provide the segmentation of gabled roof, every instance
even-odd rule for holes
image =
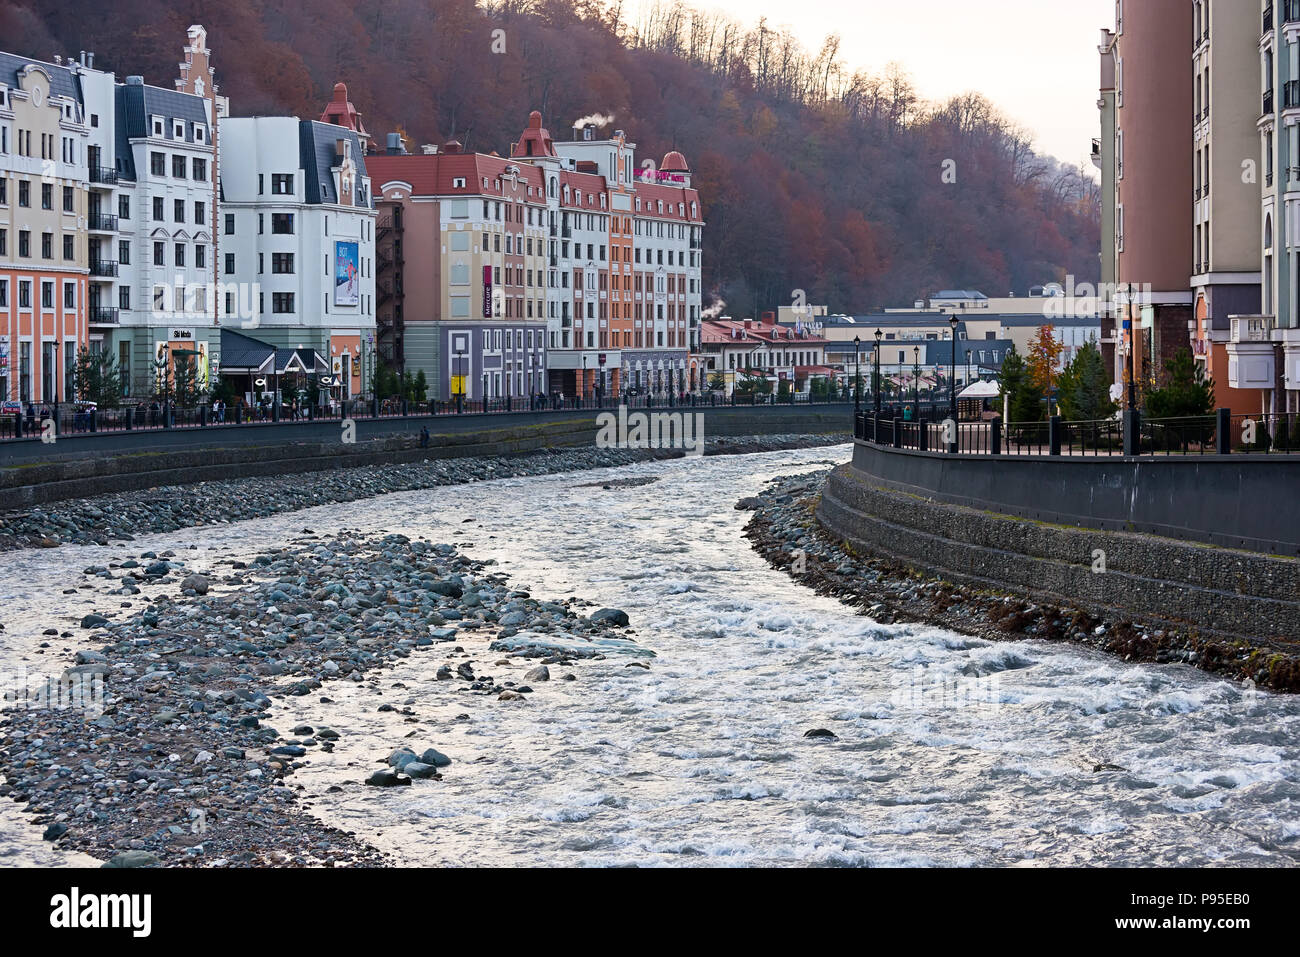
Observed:
[[[282,375],[298,372],[308,374],[321,373],[330,371],[330,365],[316,350],[309,348],[276,348],[275,353],[275,374]]]
[[[220,367],[221,371],[244,372],[268,372],[272,370],[277,350],[272,345],[223,327],[221,331],[221,358]]]

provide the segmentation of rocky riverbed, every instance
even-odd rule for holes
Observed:
[[[301,718],[293,727],[277,727],[276,703],[291,697],[329,705],[330,685],[346,681],[367,690],[377,711],[399,714],[410,731],[369,767],[358,767],[349,787],[436,787],[443,776],[456,773],[455,759],[439,751],[439,727],[415,713],[401,684],[383,684],[383,671],[410,656],[428,656],[427,681],[461,704],[465,721],[475,709],[536,707],[549,680],[574,681],[581,662],[636,643],[624,611],[585,607],[581,600],[548,601],[512,584],[454,546],[392,534],[376,537],[346,531],[326,536],[305,528],[295,539],[250,561],[217,560],[204,575],[191,570],[182,554],[153,553],[83,570],[73,592],[97,594],[96,610],[82,619],[82,633],[51,633],[46,651],[67,656],[63,681],[99,680],[104,693],[74,707],[29,709],[11,699],[0,723],[0,796],[24,803],[46,839],[118,866],[363,866],[384,864],[387,858],[350,832],[324,825],[305,808],[292,774],[316,753],[333,751],[341,733],[317,722],[304,723],[302,701],[291,709]]]
[[[1258,687],[1281,692],[1300,692],[1300,656],[1276,649],[1226,643],[1135,620],[1098,617],[1084,609],[1028,602],[1014,595],[993,593],[945,581],[890,560],[855,554],[822,530],[815,518],[815,509],[829,470],[775,480],[758,496],[742,500],[736,507],[756,512],[745,533],[755,547],[772,565],[786,570],[819,593],[837,598],[879,623],[921,622],[992,640],[1040,639],[1051,642],[1070,641],[1095,648],[1133,662],[1184,663]]]
[[[682,456],[682,451],[586,448],[549,450],[512,456],[427,460],[423,462],[143,489],[93,498],[64,501],[44,507],[0,513],[0,551],[57,546],[67,543],[103,545],[113,541],[130,541],[138,535],[254,519],[327,504],[353,501],[391,493],[498,479],[591,470]],[[705,455],[753,453],[824,446],[843,441],[843,436],[799,435],[708,438]]]

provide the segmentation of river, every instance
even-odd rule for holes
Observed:
[[[576,680],[541,683],[526,704],[466,699],[456,683],[433,681],[437,649],[408,658],[380,681],[423,722],[377,711],[367,687],[337,681],[325,689],[333,704],[297,697],[278,705],[271,719],[283,732],[300,721],[326,723],[343,735],[334,754],[317,753],[293,778],[314,813],[412,864],[433,865],[1283,865],[1300,858],[1300,699],[1258,693],[1185,666],[1133,665],[1081,647],[1025,641],[997,643],[918,625],[879,625],[798,584],[757,557],[741,534],[749,515],[732,507],[772,478],[847,459],[844,448],[652,462],[608,471],[499,481],[400,494],[225,526],[141,538],[125,547],[68,547],[9,554],[0,572],[0,667],[39,666],[43,629],[73,627],[94,599],[64,595],[82,567],[150,550],[203,548],[183,556],[200,568],[217,556],[249,556],[305,527],[394,531],[456,543],[543,598],[579,597],[628,612],[640,645],[655,652],[647,671],[621,656],[575,666]],[[385,754],[402,745],[439,748],[454,760],[440,781],[391,790],[357,786]],[[11,805],[0,812],[0,863],[47,863],[59,857]],[[653,484],[606,490],[590,482],[651,477]],[[495,654],[476,660],[476,670],[499,674]],[[837,737],[809,740],[804,732],[822,727]]]

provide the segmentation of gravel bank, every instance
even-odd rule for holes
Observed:
[[[892,561],[854,554],[829,536],[814,519],[816,504],[829,472],[821,471],[775,481],[756,498],[742,500],[736,507],[756,512],[745,533],[755,547],[773,566],[784,569],[822,595],[833,596],[880,623],[925,622],[964,634],[999,640],[1034,638],[1050,641],[1069,641],[1093,647],[1129,661],[1189,664],[1206,671],[1279,692],[1300,692],[1300,656],[1273,648],[1200,637],[1130,619],[1098,617],[1083,609],[1026,602],[1023,598],[956,585]]]
[[[193,572],[176,553],[152,554],[83,570],[78,584],[103,596],[76,634],[50,638],[68,658],[65,680],[77,675],[103,681],[103,694],[89,707],[29,710],[12,701],[0,715],[0,796],[23,803],[47,839],[118,866],[376,866],[388,861],[351,833],[325,826],[310,814],[292,774],[317,751],[332,751],[341,731],[314,723],[275,728],[276,701],[292,697],[328,704],[331,682],[353,682],[368,690],[378,711],[398,711],[411,731],[368,767],[358,767],[350,787],[436,787],[442,776],[456,772],[455,756],[439,752],[438,728],[417,715],[394,684],[380,685],[384,669],[412,655],[427,655],[426,677],[468,713],[475,709],[537,706],[549,680],[578,680],[580,663],[616,650],[650,658],[653,653],[636,646],[625,612],[593,608],[574,598],[557,603],[534,597],[452,546],[390,534],[379,539],[345,531],[325,537],[305,528],[298,538],[247,563],[226,558],[209,577]],[[516,681],[493,678],[490,668],[523,659]]]
[[[154,488],[91,498],[68,500],[47,507],[0,513],[0,551],[39,547],[56,547],[64,543],[105,545],[113,541],[131,541],[134,535],[170,532],[189,527],[236,522],[333,503],[347,502],[384,494],[480,481],[614,467],[648,460],[680,457],[682,452],[667,450],[600,449],[594,447],[548,451],[515,456],[430,460],[416,463]],[[741,454],[823,446],[843,442],[843,436],[781,435],[709,439],[706,454]]]

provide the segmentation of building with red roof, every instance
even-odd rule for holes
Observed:
[[[761,320],[734,320],[727,317],[702,322],[700,356],[704,366],[702,373],[706,387],[713,376],[721,374],[728,396],[747,378],[766,379],[776,387],[785,380],[794,392],[806,392],[815,378],[832,379],[837,375],[825,356],[829,341],[807,327],[778,324],[769,312]]]

